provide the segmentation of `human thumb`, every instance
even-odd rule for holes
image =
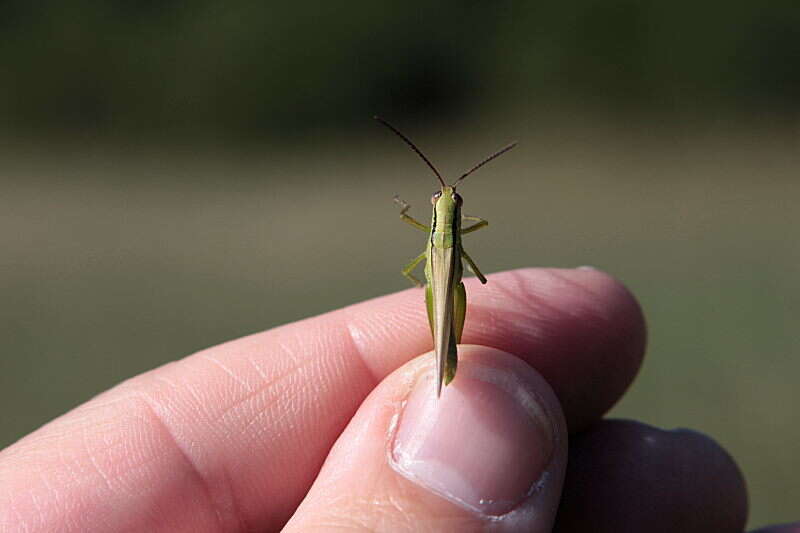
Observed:
[[[364,531],[550,531],[558,505],[566,465],[567,435],[562,411],[550,387],[534,369],[512,355],[488,347],[461,345],[457,378],[436,397],[432,355],[419,356],[387,377],[367,398],[335,444],[311,489],[285,529],[289,532],[331,530]]]

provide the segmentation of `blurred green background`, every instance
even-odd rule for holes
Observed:
[[[521,147],[471,178],[463,191],[468,211],[491,220],[490,229],[470,236],[469,251],[485,272],[524,266],[595,265],[622,279],[638,295],[650,323],[650,348],[638,381],[612,414],[667,427],[692,427],[712,435],[733,454],[747,477],[751,495],[751,526],[797,519],[800,426],[796,414],[800,345],[797,335],[800,201],[800,10],[795,0],[764,3],[599,1],[556,3],[446,1],[412,7],[406,2],[311,3],[56,1],[0,3],[0,340],[0,447],[122,379],[212,344],[406,287],[398,269],[420,249],[419,235],[400,223],[390,198],[398,192],[425,218],[435,182],[413,152],[369,119],[375,112],[386,116],[416,141],[450,177],[512,139]]]

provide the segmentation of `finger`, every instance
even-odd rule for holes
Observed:
[[[331,446],[375,383],[416,354],[429,350],[431,341],[420,290],[410,290],[217,346],[128,381],[52,423],[0,454],[0,524],[26,519],[48,531],[55,524],[74,523],[76,532],[103,528],[98,515],[123,526],[156,531],[147,520],[160,524],[205,522],[229,529],[246,527],[277,530],[288,519],[311,484]],[[623,391],[637,370],[643,349],[644,329],[638,306],[626,290],[605,274],[592,270],[527,270],[494,274],[487,289],[471,281],[470,302],[464,340],[494,346],[516,354],[540,370],[559,396],[571,427],[578,427],[601,415]]]
[[[474,278],[467,279],[468,310],[462,342],[495,347],[518,356],[536,368],[552,386],[562,405],[570,431],[576,431],[602,416],[619,398],[633,379],[641,363],[646,339],[646,329],[640,307],[628,290],[612,277],[595,269],[584,267],[576,269],[522,269],[491,275],[488,285],[482,285]],[[431,349],[430,332],[421,291],[410,291],[389,305],[380,305],[381,299],[354,306],[348,324],[358,347],[374,375],[382,377],[408,360],[409,354],[418,354]]]
[[[456,379],[436,398],[431,354],[416,359],[385,379],[364,403],[334,446],[310,492],[286,528],[287,532],[309,532],[326,530],[416,532],[441,531],[516,531],[545,532],[551,529],[558,502],[566,460],[566,428],[558,401],[544,379],[531,367],[505,352],[481,346],[463,346]]]
[[[638,422],[618,420],[601,421],[583,433],[573,437],[570,444],[569,461],[562,500],[554,532],[565,533],[591,531],[599,533],[649,532],[722,533],[743,531],[747,516],[747,498],[744,480],[734,461],[717,443],[702,434],[687,430],[664,431]]]

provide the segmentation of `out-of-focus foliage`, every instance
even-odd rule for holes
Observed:
[[[13,131],[82,129],[108,134],[203,134],[239,137],[296,133],[321,124],[345,125],[377,111],[394,115],[449,115],[469,107],[513,105],[520,102],[673,112],[799,110],[800,99],[800,11],[795,0],[764,2],[643,2],[634,0],[558,2],[431,2],[412,7],[403,2],[256,2],[77,0],[72,2],[12,0],[0,4],[0,107],[2,126]]]
[[[383,113],[418,143],[448,176],[464,169],[508,141],[518,139],[521,146],[464,184],[468,212],[491,220],[491,229],[470,236],[469,250],[485,273],[522,266],[591,264],[618,276],[638,296],[649,322],[649,349],[641,374],[613,414],[667,427],[684,426],[707,432],[727,448],[741,465],[750,485],[752,526],[797,519],[800,426],[795,422],[800,361],[798,266],[800,262],[797,126],[800,115],[800,6],[797,0],[761,2],[611,0],[455,2],[278,2],[142,0],[0,0],[0,392],[0,448],[121,380],[207,346],[406,287],[398,269],[419,250],[420,236],[400,223],[390,197],[399,192],[423,219],[436,181],[413,153],[368,117]]]

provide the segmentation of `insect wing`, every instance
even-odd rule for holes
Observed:
[[[433,334],[437,368],[436,372],[437,384],[437,396],[439,396],[444,382],[448,355],[451,347],[455,340],[453,336],[453,278],[454,270],[453,265],[455,258],[453,247],[443,248],[432,246],[429,259],[431,263],[431,281],[433,301]]]

